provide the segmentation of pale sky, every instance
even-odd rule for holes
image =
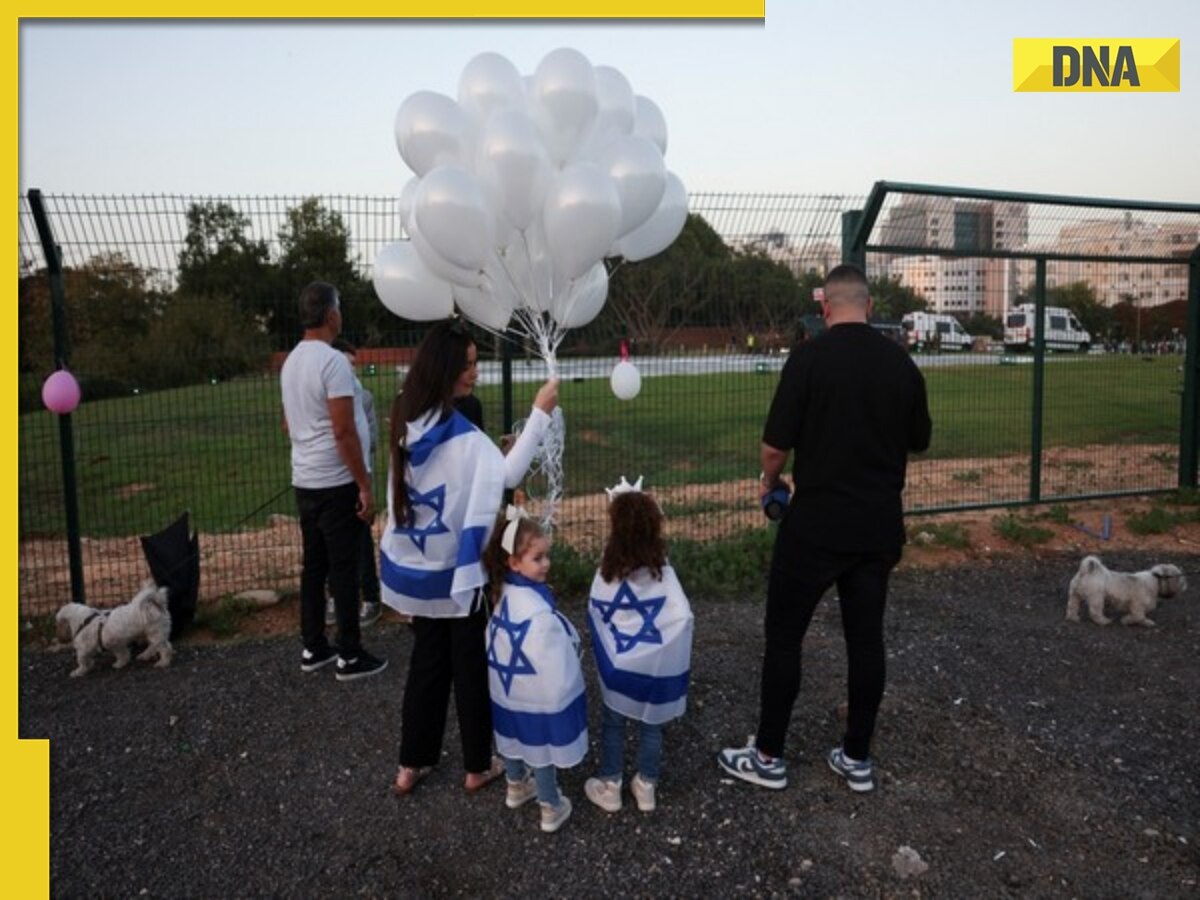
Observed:
[[[1003,3],[777,0],[768,4],[766,23],[474,24],[271,22],[97,22],[23,21],[20,30],[20,188],[62,193],[161,193],[237,195],[394,194],[411,175],[396,150],[391,127],[397,107],[414,90],[434,90],[454,96],[463,65],[485,49],[502,53],[526,75],[555,47],[573,47],[597,64],[613,65],[664,111],[669,131],[666,162],[692,192],[718,191],[864,194],[876,179],[1136,199],[1200,202],[1200,68],[1192,62],[1200,47],[1200,3],[1195,0],[1013,0]],[[1013,37],[1181,37],[1182,91],[1170,94],[1017,94],[1012,91]]]

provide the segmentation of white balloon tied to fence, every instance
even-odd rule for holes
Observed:
[[[374,285],[381,300],[394,314],[420,322],[444,318],[456,307],[464,317],[490,332],[527,338],[545,362],[552,377],[556,374],[556,352],[568,329],[584,326],[600,313],[608,296],[609,258],[620,256],[631,262],[651,257],[671,246],[687,219],[687,194],[681,181],[666,168],[667,126],[662,110],[614,67],[593,64],[575,49],[559,48],[547,54],[530,74],[523,75],[504,55],[489,51],[473,57],[462,70],[454,97],[428,90],[417,91],[403,100],[394,119],[395,140],[401,157],[414,174],[399,194],[400,223],[409,240],[381,247],[375,260]],[[538,465],[542,473],[559,480],[548,489],[551,510],[561,488],[562,415],[556,417]]]

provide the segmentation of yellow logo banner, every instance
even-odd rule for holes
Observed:
[[[1013,44],[1013,92],[1178,92],[1180,88],[1180,38],[1015,38]]]

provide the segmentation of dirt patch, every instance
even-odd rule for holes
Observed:
[[[117,488],[114,493],[121,499],[126,499],[148,491],[154,490],[157,486],[151,483],[133,483]]]
[[[234,533],[201,535],[201,600],[206,603],[249,588],[272,588],[287,593],[296,591],[301,563],[298,523],[289,516],[273,516],[267,528]],[[1139,536],[1128,531],[1128,517],[1147,511],[1156,502],[1150,498],[1133,496],[1099,501],[1066,501],[1068,523],[1040,519],[1037,524],[1052,531],[1052,537],[1033,552],[1104,553],[1130,549],[1191,551],[1200,548],[1200,524],[1184,524],[1163,535]],[[1161,473],[1161,487],[1168,488],[1175,482],[1176,448],[1167,445],[1103,446],[1048,450],[1042,464],[1043,496],[1127,490],[1131,484],[1154,483],[1147,473]],[[910,466],[905,501],[908,509],[1023,499],[1028,493],[1029,469],[1027,456],[989,459],[917,460]],[[668,514],[668,537],[716,541],[748,529],[766,527],[755,500],[757,487],[754,478],[731,482],[660,487],[649,485]],[[125,601],[148,574],[137,537],[83,540],[85,588],[90,604],[107,607]],[[970,539],[967,548],[913,544],[906,553],[905,565],[947,566],[982,557],[1029,551],[996,535],[993,522],[1004,510],[909,516],[909,534],[918,534],[926,522],[960,523]],[[21,542],[19,572],[21,615],[50,614],[71,595],[65,541],[33,539]],[[600,551],[607,529],[607,504],[603,493],[568,498],[561,503],[555,538],[589,554]],[[1112,534],[1108,540],[1095,539],[1077,526],[1099,533],[1105,513],[1112,519]],[[1045,514],[1045,507],[1017,511],[1020,516]],[[382,518],[375,525],[376,541],[383,527]]]

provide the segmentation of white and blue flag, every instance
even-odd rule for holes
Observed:
[[[405,485],[408,494],[411,523],[399,527],[394,519],[389,476],[389,519],[380,544],[380,573],[382,601],[403,614],[440,618],[468,616],[478,589],[487,582],[481,559],[502,498],[504,483],[504,460],[497,446],[457,410],[438,422],[435,412],[407,425]]]
[[[501,599],[491,617],[487,631],[487,655],[493,726],[498,753],[508,758],[523,760],[528,766],[569,768],[583,761],[588,749],[586,697],[579,657],[579,634],[557,609],[553,595],[545,585],[512,572],[507,576]]]
[[[690,605],[672,567],[663,566],[661,580],[653,578],[647,569],[639,569],[624,579],[609,583],[597,572],[591,588],[588,609],[588,624],[605,706],[629,718],[650,724],[660,724],[681,716],[686,708],[694,620]]]

